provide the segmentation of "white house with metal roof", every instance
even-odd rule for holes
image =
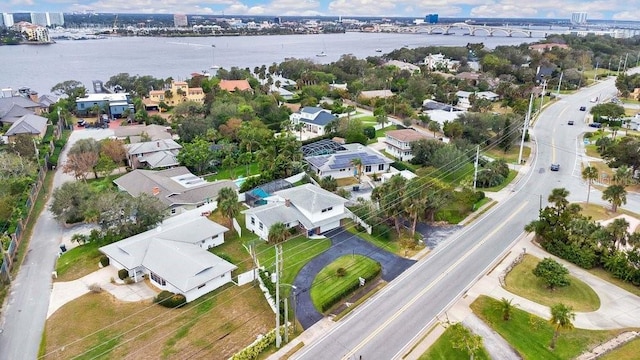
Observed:
[[[268,240],[269,229],[274,223],[281,222],[289,228],[299,228],[308,236],[325,232],[339,227],[342,219],[348,217],[344,205],[348,200],[312,184],[303,185],[278,191],[271,196],[266,198],[267,204],[244,211],[246,228],[259,236],[262,240]]]
[[[305,131],[322,136],[325,134],[325,127],[332,121],[336,120],[338,118],[327,110],[317,107],[303,107],[297,112],[290,115],[292,126],[302,122]]]
[[[383,173],[389,170],[390,165],[393,161],[372,149],[368,147],[357,144],[343,144],[344,149],[331,154],[325,155],[309,156],[304,158],[309,165],[311,171],[315,172],[320,178],[330,176],[336,179],[357,176],[358,169],[353,163],[353,159],[360,159],[362,166],[362,174],[369,175]]]
[[[143,281],[145,274],[157,288],[179,294],[184,294],[188,303],[232,281],[231,272],[238,268],[207,250],[224,242],[224,233],[229,229],[210,220],[202,215],[215,209],[215,205],[211,204],[166,220],[157,228],[102,247],[98,249],[109,258],[110,264],[119,270],[126,269],[134,282]]]

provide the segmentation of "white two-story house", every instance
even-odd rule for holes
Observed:
[[[310,132],[319,136],[323,136],[325,133],[325,127],[332,121],[336,120],[338,118],[327,110],[317,107],[303,107],[297,112],[290,115],[291,122],[294,126],[299,123],[303,123],[304,130]]]
[[[420,140],[433,139],[433,138],[412,129],[403,129],[399,130],[386,131],[385,136],[386,152],[402,161],[408,161],[412,159],[413,155],[411,147],[412,143]]]
[[[278,222],[282,222],[289,228],[298,228],[308,236],[322,233],[339,227],[341,220],[347,216],[344,205],[348,201],[337,195],[311,184],[307,184],[299,186],[275,192],[273,196],[266,198],[267,204],[244,211],[246,228],[259,236],[262,240],[268,240],[269,230],[272,225]]]
[[[332,154],[311,156],[305,157],[305,160],[309,165],[310,170],[314,172],[321,178],[330,176],[335,179],[351,177],[357,177],[360,170],[363,175],[368,175],[379,174],[387,172],[393,160],[389,159],[371,148],[356,143],[354,144],[345,144],[341,146],[345,149],[338,151]],[[360,160],[361,166],[357,166],[354,162],[355,158]]]

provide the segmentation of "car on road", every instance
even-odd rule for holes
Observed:
[[[597,128],[601,128],[602,126],[602,124],[598,122],[593,122],[589,124],[589,127]]]
[[[78,126],[84,126],[86,125],[86,121],[83,119],[78,119],[77,122]]]
[[[599,99],[599,97],[595,97],[591,99],[590,102],[595,103],[597,103]]]
[[[554,164],[551,164],[550,169],[552,171],[559,171],[560,167],[560,165],[556,163],[552,163]]]
[[[566,123],[569,125],[574,125],[574,121],[572,120],[570,120]]]
[[[586,111],[586,107],[584,106],[582,106],[578,109],[581,111]]]

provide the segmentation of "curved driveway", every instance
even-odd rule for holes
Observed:
[[[356,254],[366,256],[380,263],[382,268],[382,279],[388,282],[394,279],[408,268],[415,263],[415,261],[401,257],[381,249],[373,245],[357,236],[350,233],[342,228],[338,228],[323,234],[331,239],[332,245],[329,249],[305,265],[298,274],[294,282],[296,289],[296,302],[295,306],[296,316],[304,329],[308,328],[324,317],[324,315],[316,310],[311,300],[309,290],[318,272],[341,256]]]

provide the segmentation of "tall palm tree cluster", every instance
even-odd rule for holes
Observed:
[[[581,207],[577,204],[570,204],[567,199],[569,192],[562,188],[555,188],[549,196],[550,205],[540,210],[539,219],[532,222],[525,226],[526,232],[534,232],[537,240],[545,250],[585,268],[602,267],[620,279],[640,285],[640,232],[628,233],[629,223],[623,218],[618,218],[604,226],[597,223],[590,218],[581,214]]]
[[[400,236],[402,229],[402,224],[403,220],[410,220],[411,236],[415,235],[417,222],[420,220],[428,220],[432,221],[436,212],[446,204],[450,197],[451,193],[446,185],[437,180],[424,177],[412,179],[408,181],[400,175],[395,175],[382,185],[375,188],[372,193],[372,200],[377,203],[378,212],[375,213],[380,217],[382,221],[392,221],[396,231]],[[381,222],[370,218],[369,223],[376,223]]]

